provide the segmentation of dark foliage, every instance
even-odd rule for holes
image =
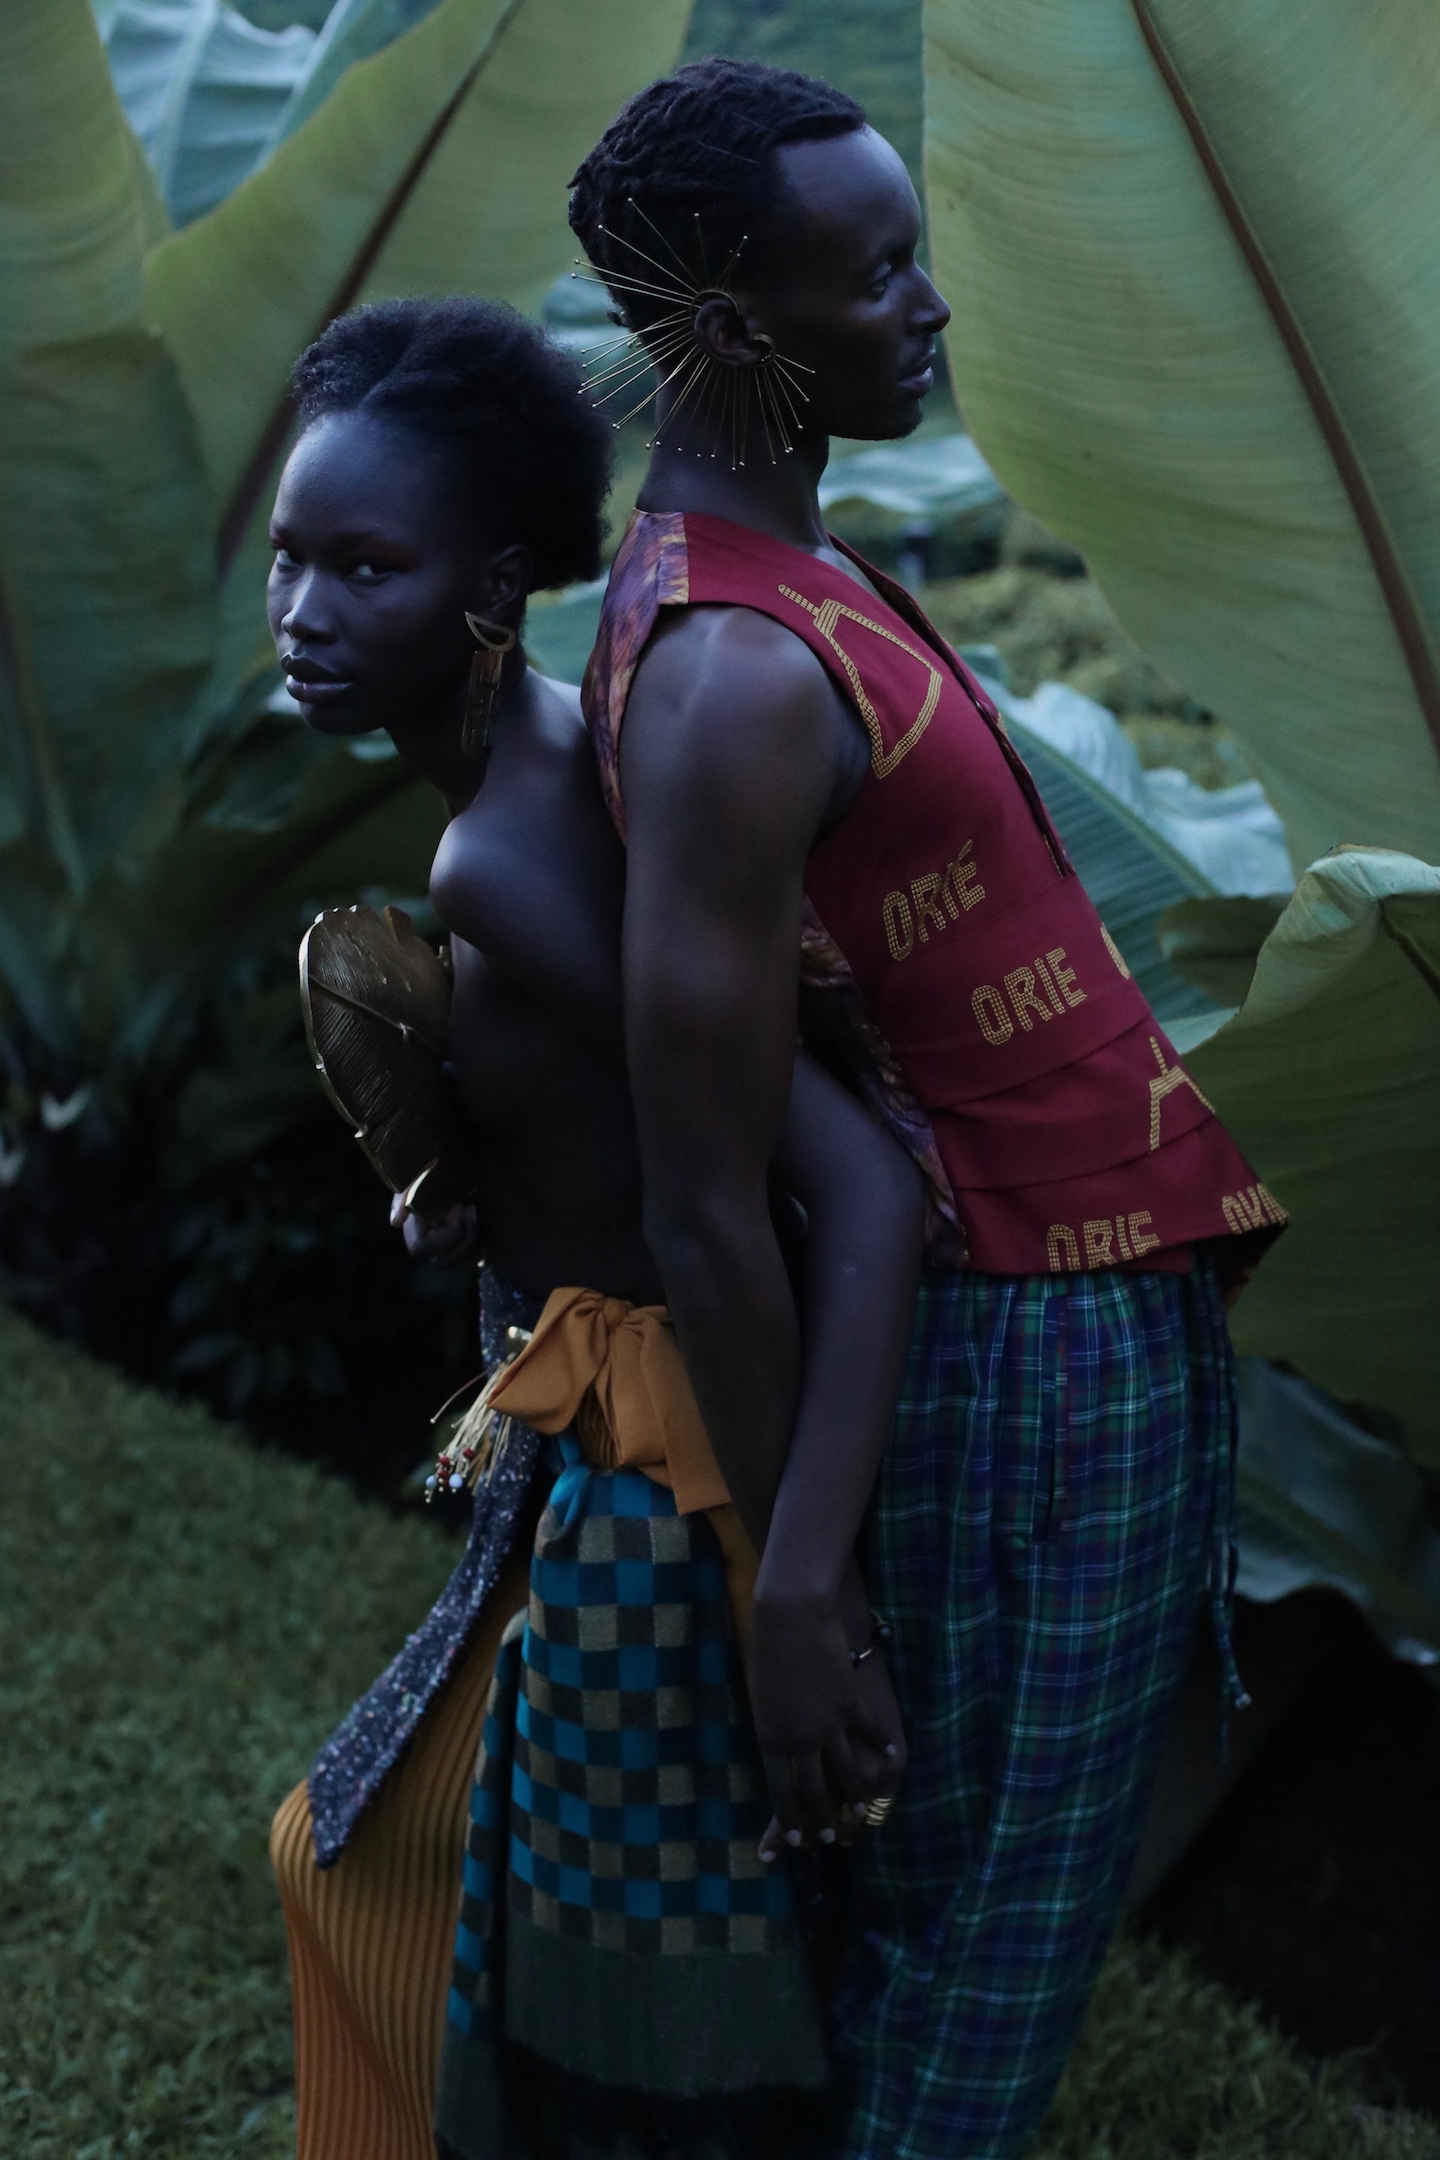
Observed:
[[[370,1491],[392,1497],[433,1446],[428,1418],[479,1367],[474,1271],[416,1267],[389,1226],[386,1192],[315,1084],[316,1114],[250,1152],[188,1167],[177,1141],[174,1099],[140,1095],[122,1122],[89,1115],[65,1131],[32,1128],[23,1167],[0,1206],[0,1293],[28,1317],[148,1383],[202,1400],[223,1417],[243,1419],[258,1436],[342,1472]],[[293,1063],[305,1060],[297,1028],[287,1050]]]
[[[1440,2110],[1440,2054],[1435,2045],[1440,1886],[1435,1826],[1440,1816],[1440,1698],[1431,1677],[1390,1657],[1351,1608],[1334,1599],[1335,1649],[1212,1824],[1153,1898],[1146,1914],[1166,1944],[1190,1947],[1207,1972],[1260,2009],[1316,2057],[1366,2050],[1370,2083],[1382,2094],[1417,2108]]]

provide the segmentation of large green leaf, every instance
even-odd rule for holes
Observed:
[[[138,825],[155,819],[154,789],[164,787],[181,759],[189,707],[210,672],[215,616],[211,506],[189,411],[172,362],[159,341],[138,325],[20,350],[0,372],[0,538],[6,615],[28,641],[46,757],[59,776],[79,879],[85,883],[110,856],[130,853]]]
[[[183,225],[218,203],[256,166],[309,67],[316,33],[300,25],[278,32],[258,29],[222,0],[113,0],[98,16],[114,83],[130,122],[148,155],[172,217]]]
[[[1258,1357],[1238,1360],[1239,1398],[1238,1522],[1240,1596],[1268,1602],[1320,1584],[1339,1589],[1358,1604],[1393,1651],[1426,1664],[1440,1663],[1440,1535],[1431,1521],[1424,1480],[1398,1446],[1359,1427],[1319,1390]]]
[[[348,67],[375,54],[433,10],[438,0],[335,0],[305,67],[273,127],[267,151],[292,134],[328,96]]]
[[[148,788],[176,757],[176,723],[208,670],[214,593],[208,558],[212,518],[189,416],[171,361],[140,320],[142,253],[155,228],[155,195],[107,75],[95,24],[84,0],[46,0],[0,14],[0,287],[6,298],[0,346],[0,704],[4,710],[9,817],[0,809],[0,830],[23,824],[78,889],[141,815]]]
[[[1292,1364],[1336,1397],[1394,1414],[1416,1459],[1440,1468],[1440,1146],[1440,871],[1392,851],[1346,850],[1312,865],[1259,952],[1247,996],[1235,1017],[1188,1052],[1185,1062],[1258,1172],[1291,1212],[1292,1224],[1267,1257],[1231,1317],[1237,1347]],[[1235,901],[1190,900],[1168,917],[1165,944],[1171,962],[1215,990],[1224,982],[1214,968],[1239,962]]]
[[[1440,387],[1440,19],[1425,0],[927,0],[927,174],[934,264],[955,310],[948,346],[966,422],[1007,487],[1083,551],[1123,622],[1166,671],[1230,722],[1285,821],[1297,862],[1348,840],[1440,857],[1440,435],[1430,422]]]
[[[378,55],[350,68],[327,100],[228,201],[153,252],[147,274],[148,306],[178,361],[197,415],[229,545],[237,544],[268,490],[286,426],[286,378],[298,352],[334,313],[362,298],[407,292],[469,290],[531,306],[574,251],[566,220],[566,183],[575,165],[626,97],[670,62],[684,34],[689,0],[445,0],[442,6]]]
[[[90,335],[134,322],[138,313],[143,248],[152,237],[153,187],[142,184],[143,165],[116,97],[87,0],[28,0],[0,8],[0,360],[19,344]]]

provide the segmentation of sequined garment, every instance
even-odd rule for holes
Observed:
[[[526,1501],[544,1443],[539,1435],[517,1423],[494,1471],[477,1495],[466,1551],[425,1620],[323,1745],[312,1766],[308,1784],[317,1865],[332,1867],[453,1669],[522,1526]],[[481,1273],[481,1350],[488,1370],[508,1356],[507,1327],[533,1327],[541,1305],[485,1269]]]

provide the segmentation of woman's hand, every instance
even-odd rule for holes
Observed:
[[[878,1647],[856,1665],[851,1652],[868,1648],[872,1623],[857,1569],[843,1597],[827,1600],[757,1594],[747,1659],[752,1711],[776,1815],[761,1844],[762,1858],[774,1858],[784,1842],[796,1847],[818,1837],[821,1843],[848,1842],[868,1800],[893,1791],[904,1769],[905,1745],[898,1707]]]
[[[450,1209],[443,1222],[436,1225],[428,1224],[406,1206],[402,1195],[396,1194],[391,1202],[390,1226],[402,1231],[407,1251],[414,1258],[432,1258],[444,1265],[456,1264],[472,1255],[476,1247],[478,1235],[477,1212],[471,1203],[458,1203]]]

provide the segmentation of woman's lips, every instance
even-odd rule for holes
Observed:
[[[335,702],[349,693],[354,687],[349,680],[333,678],[313,679],[296,676],[287,673],[285,679],[286,692],[298,703],[322,706]]]

